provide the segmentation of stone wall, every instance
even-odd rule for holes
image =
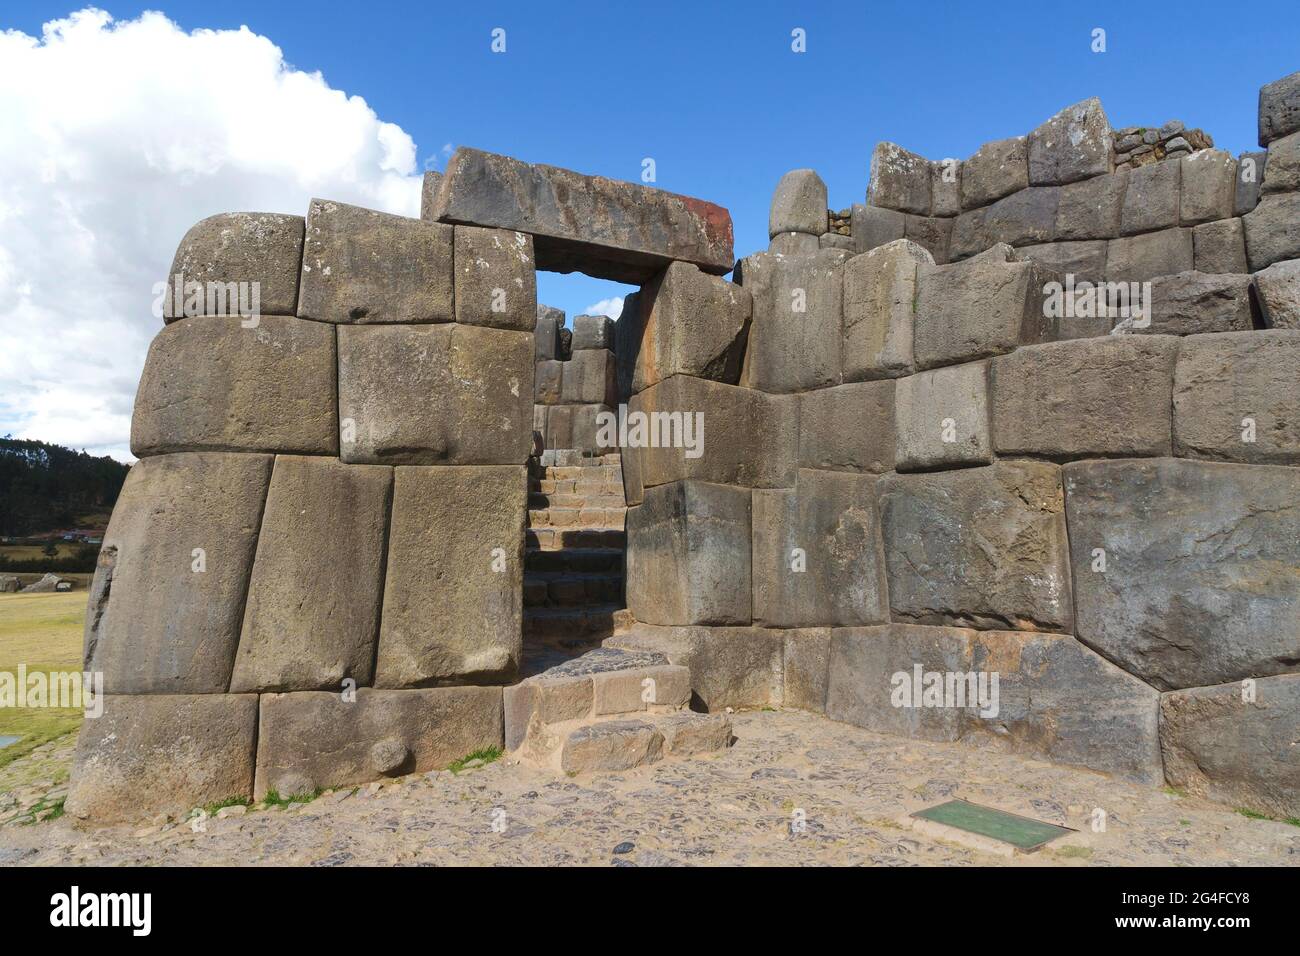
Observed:
[[[536,357],[533,430],[540,450],[575,450],[590,456],[602,452],[597,442],[598,416],[601,412],[610,412],[618,402],[614,351],[615,321],[603,315],[575,315],[571,329],[565,327],[565,315],[562,310],[539,304],[535,329]]]

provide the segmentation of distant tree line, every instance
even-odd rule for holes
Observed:
[[[97,511],[111,511],[130,467],[107,456],[97,457],[58,445],[38,441],[15,439],[7,435],[0,439],[0,536],[22,537],[72,527],[81,515]]]

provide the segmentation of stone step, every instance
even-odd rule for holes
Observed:
[[[544,478],[529,478],[529,492],[544,494],[579,494],[585,496],[617,496],[623,499],[624,491],[622,481],[600,481],[565,479],[560,480],[542,477]]]
[[[568,529],[620,529],[624,527],[626,508],[568,508],[551,507],[529,510],[529,525],[534,528],[543,527],[552,527]]]
[[[590,508],[626,509],[626,501],[621,490],[616,494],[588,495],[580,495],[572,493],[559,493],[547,494],[533,491],[529,496],[529,509],[540,509],[552,507],[571,508]]]
[[[541,550],[549,550],[602,548],[623,550],[626,538],[623,528],[586,528],[570,529],[541,527],[528,529],[526,533],[526,547]]]
[[[578,606],[536,607],[525,606],[523,610],[523,637],[562,638],[587,638],[595,636],[611,636],[617,632],[630,628],[633,622],[629,610],[615,603],[600,605],[589,604]]]
[[[621,572],[589,573],[542,572],[525,575],[523,587],[525,607],[623,604],[623,576]]]
[[[599,547],[575,548],[561,550],[545,550],[530,548],[525,551],[525,573],[544,572],[615,572],[622,573],[624,557],[622,548]]]
[[[666,757],[685,757],[724,750],[731,745],[733,738],[731,718],[724,714],[703,714],[685,711],[656,717],[609,720],[587,724],[569,732],[560,746],[559,769],[570,775],[595,771],[618,772],[657,762]]]

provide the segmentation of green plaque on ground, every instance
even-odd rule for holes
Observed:
[[[1051,840],[1074,831],[1056,825],[959,800],[955,800],[913,813],[913,817],[931,821],[1008,843],[1025,852],[1036,850]]]

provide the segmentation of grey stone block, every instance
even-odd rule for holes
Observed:
[[[1097,240],[1113,238],[1120,235],[1121,217],[1130,173],[1125,170],[1068,184],[1061,188],[1055,222],[1055,238],[1059,240]]]
[[[442,173],[430,170],[424,172],[422,183],[420,219],[432,221],[435,217],[436,197],[442,179]]]
[[[897,467],[900,471],[933,469],[957,465],[990,463],[992,456],[992,446],[989,435],[987,382],[989,362],[983,361],[922,372],[898,380],[895,407],[897,439]]]
[[[949,261],[949,249],[954,219],[909,215],[905,215],[904,236],[929,251],[936,262],[945,263]]]
[[[1235,274],[1205,274],[1194,270],[1167,276],[1156,276],[1150,280],[1149,325],[1134,326],[1134,318],[1122,319],[1116,323],[1117,331],[1128,333],[1149,333],[1178,335],[1249,330],[1253,326],[1249,298],[1250,276]]]
[[[1260,90],[1258,104],[1258,130],[1260,147],[1266,146],[1278,138],[1300,130],[1300,72],[1296,72],[1265,85]]]
[[[851,255],[857,252],[856,243],[851,235],[827,232],[822,234],[819,238],[819,248],[839,249],[847,252]]]
[[[1120,235],[1129,236],[1177,226],[1180,222],[1181,162],[1168,161],[1148,164],[1130,171],[1121,212]]]
[[[562,401],[562,375],[567,363],[553,360],[543,360],[537,362],[535,366],[534,385],[534,402],[545,405],[556,405]]]
[[[271,213],[225,213],[203,219],[188,230],[178,246],[167,278],[168,288],[164,306],[164,320],[170,322],[186,316],[240,315],[252,310],[255,282],[257,314],[271,315],[294,315],[297,305],[299,277],[303,248],[304,221],[303,217]],[[185,283],[201,283],[202,295],[186,292]]]
[[[813,169],[796,169],[784,174],[778,183],[772,201],[769,219],[769,238],[782,233],[803,233],[818,236],[827,231],[828,218],[826,185]]]
[[[1234,215],[1239,217],[1253,210],[1258,202],[1266,167],[1267,152],[1247,152],[1240,153],[1237,160],[1237,174],[1234,185]]]
[[[788,256],[806,256],[814,254],[824,246],[820,238],[809,233],[791,232],[783,232],[772,237],[769,243],[768,252]]]
[[[690,668],[694,708],[714,712],[727,708],[754,708],[780,704],[782,699],[783,643],[786,631],[751,627],[661,627],[638,623],[628,633],[608,639],[606,646],[663,653],[672,664]]]
[[[1141,282],[1159,276],[1191,271],[1194,263],[1192,229],[1173,228],[1150,233],[1110,240],[1107,248],[1106,281]]]
[[[565,314],[563,310],[540,304],[537,307],[537,316],[534,328],[536,356],[537,361],[558,359],[559,354],[559,329],[564,326]]]
[[[931,215],[931,177],[929,160],[892,143],[882,141],[876,145],[871,158],[870,180],[867,197],[870,205],[925,216]]]
[[[964,260],[983,252],[998,242],[990,233],[986,226],[987,208],[977,208],[962,213],[953,220],[953,227],[950,236],[948,253],[950,261],[955,262]]]
[[[788,629],[782,632],[783,644],[783,663],[782,706],[821,714],[825,714],[829,672],[832,629],[827,628]]]
[[[1069,273],[1078,279],[1097,282],[1104,278],[1106,269],[1107,241],[1106,240],[1055,242],[1036,245],[1020,246],[1015,252],[1018,260],[1038,262],[1048,270],[1063,277]]]
[[[1275,262],[1287,259],[1300,258],[1300,193],[1279,193],[1262,196],[1256,208],[1242,217],[1250,272],[1258,272]]]
[[[1253,287],[1265,322],[1270,328],[1289,329],[1300,329],[1300,259],[1277,262],[1253,276]]]
[[[533,332],[537,321],[537,295],[532,238],[527,234],[510,230],[480,228],[472,226],[455,226],[454,231],[454,315],[457,323]]]
[[[1293,192],[1300,189],[1300,131],[1275,140],[1268,146],[1267,161],[1261,186],[1261,194],[1265,195],[1278,192]]]
[[[1053,186],[1032,186],[998,200],[983,210],[982,225],[984,239],[979,243],[984,249],[996,242],[1004,242],[1014,246],[1047,242],[1055,240],[1061,188]]]
[[[1248,272],[1243,226],[1240,218],[1229,218],[1201,224],[1193,228],[1194,264],[1195,270],[1202,273],[1224,274],[1231,273],[1241,274]]]
[[[1013,137],[984,144],[963,163],[960,187],[962,211],[969,210],[986,205],[1005,196],[1029,186],[1026,141],[1024,137]]]
[[[1037,263],[1025,262],[1005,263],[983,262],[918,268],[915,313],[914,352],[918,370],[969,361],[1009,351],[1021,345],[1044,341],[1050,328],[1043,307],[1043,286],[1048,274]]]
[[[905,226],[905,217],[901,212],[872,205],[853,204],[851,219],[851,229],[856,251],[861,253],[896,240],[904,238]]]
[[[615,334],[616,326],[614,320],[604,315],[578,315],[573,318],[573,336],[571,346],[573,353],[582,350],[604,350],[613,351],[615,347]]]
[[[654,725],[637,719],[604,722],[577,728],[563,742],[559,767],[568,775],[600,771],[611,772],[624,771],[661,760],[665,737]]]
[[[1181,158],[1178,163],[1181,168],[1180,209],[1180,223],[1186,225],[1230,218],[1234,213],[1237,165],[1231,154],[1221,150],[1203,149]]]
[[[931,194],[932,198],[930,215],[937,217],[955,217],[961,210],[961,188],[962,162],[952,158],[931,161]]]
[[[1030,133],[1027,138],[1027,154],[1030,185],[1064,184],[1111,172],[1112,150],[1111,128],[1098,99],[1093,97],[1062,110]]]
[[[799,394],[798,427],[799,467],[835,471],[880,473],[894,469],[894,381],[887,380],[846,384]]]
[[[617,400],[616,375],[616,365],[613,353],[604,349],[574,350],[569,361],[561,363],[562,373],[561,400],[567,404],[615,404]]]
[[[743,285],[753,296],[753,319],[740,383],[768,392],[779,393],[801,391],[839,383],[841,379],[842,321],[842,263],[848,256],[841,250],[822,250],[814,256],[795,259],[760,252],[743,260]]]
[[[921,246],[906,240],[897,240],[849,259],[843,266],[843,379],[848,382],[909,374],[914,367],[913,352],[914,309],[918,266],[934,265],[933,257]]]

